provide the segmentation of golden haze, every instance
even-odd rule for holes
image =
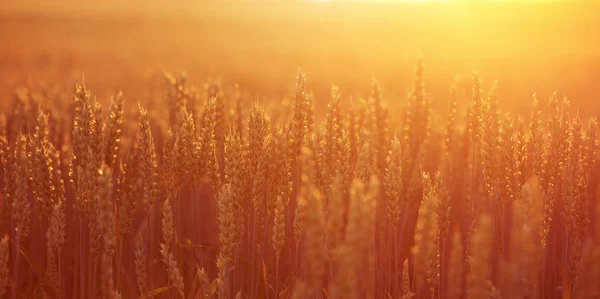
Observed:
[[[600,58],[598,1],[90,1],[3,1],[0,8],[0,298],[135,298],[202,299],[375,298],[488,299],[492,298],[573,299],[600,298],[600,165],[597,161]]]

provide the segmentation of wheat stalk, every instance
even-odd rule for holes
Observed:
[[[5,234],[0,243],[0,296],[4,296],[9,280],[9,275],[10,275],[8,267],[9,253],[9,236]]]

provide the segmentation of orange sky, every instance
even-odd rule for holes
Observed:
[[[588,103],[600,97],[600,89],[594,79],[600,77],[600,43],[596,36],[600,29],[596,14],[600,9],[599,2],[511,3],[493,3],[486,1],[440,3],[304,2],[188,2],[132,1],[97,1],[87,2],[60,0],[33,4],[13,1],[3,4],[0,32],[0,59],[5,65],[0,71],[0,84],[13,85],[36,73],[31,69],[47,70],[49,65],[64,69],[66,64],[74,75],[86,74],[86,81],[96,85],[95,90],[106,96],[119,87],[135,93],[144,88],[142,84],[152,70],[187,70],[198,82],[210,77],[221,77],[226,82],[236,82],[249,87],[257,93],[269,97],[287,94],[293,86],[295,73],[299,65],[306,73],[316,94],[327,96],[332,83],[340,85],[344,94],[368,91],[371,77],[379,78],[386,93],[404,95],[410,84],[415,57],[420,53],[424,54],[427,67],[426,75],[431,94],[442,102],[454,75],[460,75],[468,82],[472,70],[480,71],[485,84],[498,79],[505,104],[521,108],[527,108],[532,92],[544,97],[555,90],[568,94],[575,102]]]

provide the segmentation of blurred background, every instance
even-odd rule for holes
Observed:
[[[86,84],[104,102],[120,88],[131,103],[144,102],[155,93],[156,77],[163,71],[175,72],[187,71],[190,80],[200,86],[207,80],[220,80],[225,87],[239,84],[242,91],[252,99],[280,101],[292,95],[298,66],[305,71],[318,108],[327,104],[332,83],[339,85],[344,96],[357,98],[368,94],[372,77],[380,81],[384,95],[391,105],[404,104],[411,84],[416,56],[423,55],[426,64],[425,81],[435,108],[447,109],[449,84],[460,77],[460,97],[469,99],[473,70],[478,71],[487,90],[496,79],[501,107],[510,111],[530,111],[532,93],[537,93],[543,103],[554,90],[569,97],[584,118],[600,112],[598,80],[600,76],[600,22],[597,16],[600,2],[557,1],[310,1],[72,1],[2,1],[0,12],[0,109],[5,109],[18,86],[63,84],[68,89],[84,75]]]

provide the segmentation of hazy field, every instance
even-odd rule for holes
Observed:
[[[317,99],[327,96],[331,83],[339,84],[344,94],[366,94],[373,76],[380,81],[385,94],[403,95],[408,91],[412,71],[417,55],[423,54],[427,65],[426,79],[435,103],[445,106],[448,87],[455,75],[462,75],[466,84],[474,69],[480,73],[485,85],[498,79],[502,105],[524,109],[535,91],[544,99],[554,90],[569,96],[577,108],[593,106],[597,111],[599,106],[595,104],[600,92],[594,79],[600,75],[600,43],[596,37],[600,26],[594,13],[600,6],[597,2],[464,4],[454,3],[326,3],[242,1],[210,2],[175,1],[171,4],[136,2],[120,5],[116,2],[97,2],[60,1],[32,4],[7,2],[2,4],[0,35],[0,67],[2,99],[10,96],[10,88],[23,83],[28,78],[50,81],[58,76],[71,79],[86,73],[86,81],[102,99],[119,87],[129,94],[143,95],[149,76],[162,69],[174,72],[186,70],[194,82],[201,82],[208,78],[221,78],[225,84],[239,83],[243,90],[257,97],[276,99],[291,93],[297,66],[305,71]],[[392,98],[391,102],[402,101],[404,98]]]
[[[126,1],[1,1],[0,6],[0,298],[30,298],[310,299],[585,299],[600,298],[600,165],[597,161],[600,79],[600,2],[550,1],[391,1]]]

